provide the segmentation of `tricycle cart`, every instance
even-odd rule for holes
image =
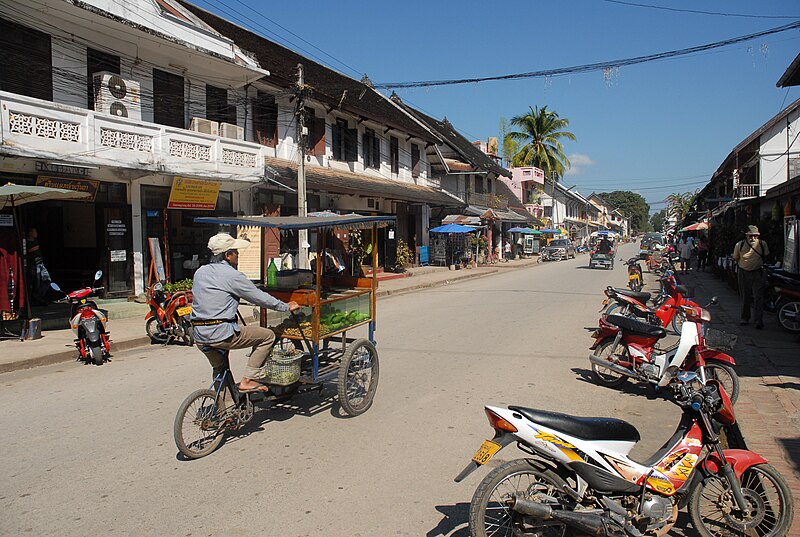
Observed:
[[[270,294],[286,302],[295,301],[302,307],[298,315],[261,309],[260,324],[275,330],[278,341],[266,364],[270,394],[251,392],[240,393],[229,369],[215,378],[211,389],[194,391],[182,404],[176,417],[174,429],[176,444],[186,458],[199,458],[212,452],[221,443],[224,430],[240,428],[253,417],[253,403],[285,400],[297,393],[322,389],[323,384],[336,379],[339,405],[347,415],[356,416],[369,409],[373,401],[379,377],[379,361],[375,346],[377,273],[377,230],[396,220],[393,216],[327,215],[300,217],[197,217],[197,222],[234,226],[255,226],[283,231],[307,230],[317,235],[316,253],[311,272],[294,273],[277,287],[265,288]],[[334,232],[366,231],[371,245],[372,277],[350,276],[336,270],[328,271],[327,258],[337,257],[328,244],[328,233]],[[354,330],[366,327],[367,338],[350,337]]]

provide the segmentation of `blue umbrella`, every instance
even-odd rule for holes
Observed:
[[[469,233],[475,231],[475,229],[471,227],[458,224],[451,223],[434,228],[430,229],[430,232],[437,233]]]

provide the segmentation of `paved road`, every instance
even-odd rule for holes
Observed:
[[[324,401],[309,393],[287,405],[259,411],[244,433],[228,440],[215,454],[195,462],[180,461],[172,439],[172,422],[178,405],[188,393],[207,384],[211,369],[196,349],[158,347],[123,353],[101,368],[68,363],[0,376],[4,448],[0,463],[0,535],[279,535],[287,536],[466,535],[467,506],[484,470],[458,485],[452,481],[490,431],[481,407],[485,404],[519,404],[586,415],[624,416],[641,430],[644,440],[634,453],[649,453],[670,436],[678,416],[668,403],[588,384],[587,333],[581,329],[596,322],[602,287],[627,281],[621,262],[614,271],[588,270],[586,255],[575,260],[547,264],[423,292],[382,299],[379,303],[380,385],[374,406],[365,415],[350,419],[340,417],[331,386]],[[240,350],[234,359],[234,373],[241,373],[245,358]],[[499,455],[510,460],[522,454],[509,448]]]

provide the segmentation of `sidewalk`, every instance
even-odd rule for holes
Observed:
[[[0,341],[0,374],[12,371],[76,360],[77,356],[73,341],[75,336],[70,329],[44,330],[42,339],[25,341],[11,340]],[[420,267],[409,269],[411,276],[386,280],[379,283],[378,298],[410,292],[421,289],[446,285],[457,282],[498,273],[502,271],[522,268],[537,264],[537,260],[533,258],[498,263],[493,265],[472,269],[450,270],[446,267]],[[151,344],[149,337],[145,333],[144,317],[148,310],[146,304],[122,303],[126,301],[105,301],[101,307],[109,309],[109,321],[108,326],[112,342],[112,353]],[[249,323],[251,307],[242,306],[243,314]]]
[[[741,390],[735,409],[738,422],[748,448],[766,458],[788,480],[795,502],[800,502],[800,339],[780,329],[774,314],[765,312],[763,331],[754,329],[753,325],[739,326],[741,302],[737,292],[723,280],[710,273],[691,271],[686,275],[678,275],[680,282],[695,289],[697,303],[707,305],[713,295],[719,297],[719,305],[709,307],[713,319],[712,326],[717,329],[737,334],[739,338],[735,348],[730,354],[737,360],[736,370],[740,378]],[[788,535],[800,536],[800,510],[795,508],[793,527]]]

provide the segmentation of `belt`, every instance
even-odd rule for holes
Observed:
[[[191,320],[191,324],[194,326],[208,326],[217,325],[225,323],[237,323],[237,321],[234,317],[234,319],[213,319],[209,320],[197,319]]]

